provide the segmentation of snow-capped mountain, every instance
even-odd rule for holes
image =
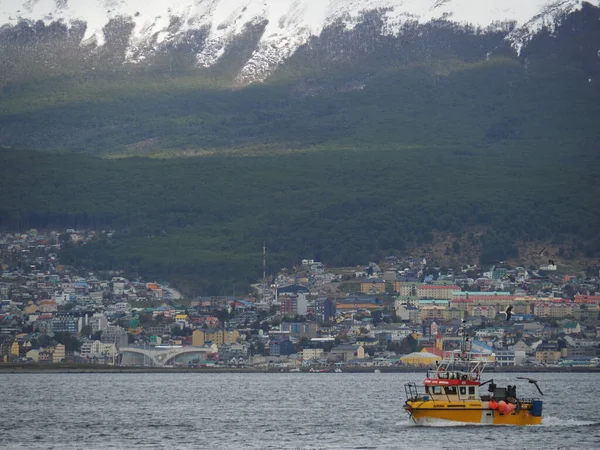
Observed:
[[[579,0],[163,0],[0,0],[0,25],[15,25],[23,19],[48,23],[60,21],[67,25],[86,22],[82,45],[89,44],[103,45],[106,37],[105,26],[112,20],[126,20],[133,29],[127,37],[127,58],[131,61],[140,61],[153,49],[170,44],[175,45],[191,32],[201,29],[204,34],[203,44],[196,53],[197,65],[208,66],[215,64],[233,42],[251,26],[257,26],[260,31],[256,44],[239,75],[243,79],[262,79],[314,36],[319,36],[326,27],[335,23],[351,29],[361,22],[365,12],[377,10],[382,12],[384,19],[380,34],[396,35],[402,32],[402,26],[407,23],[426,23],[438,20],[444,20],[485,29],[509,22],[513,24],[506,37],[518,52],[530,35],[545,25],[551,27],[557,17],[580,9],[584,2]],[[600,6],[600,0],[589,0],[594,6]]]

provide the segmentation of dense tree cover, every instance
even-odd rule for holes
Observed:
[[[472,226],[485,225],[491,231],[482,238],[485,263],[514,255],[517,240],[559,239],[561,235],[574,235],[586,240],[595,238],[599,220],[598,185],[591,182],[600,162],[588,158],[588,168],[563,162],[544,147],[498,145],[465,155],[455,148],[431,148],[359,151],[325,150],[287,155],[244,156],[214,156],[168,159],[101,159],[90,156],[3,150],[0,154],[1,224],[12,230],[39,227],[113,228],[118,231],[111,240],[101,239],[82,248],[66,243],[62,262],[99,268],[127,268],[141,273],[203,287],[201,292],[229,294],[258,278],[262,270],[262,241],[267,241],[269,267],[291,266],[301,258],[314,257],[332,265],[362,264],[371,257],[402,250],[416,242],[428,242],[434,230],[452,230],[458,233]]]
[[[322,95],[298,93],[296,81],[260,84],[236,91],[208,87],[190,75],[167,78],[144,75],[119,76],[111,75],[94,80],[60,79],[42,86],[28,85],[2,96],[0,103],[0,143],[5,146],[68,150],[92,153],[145,154],[161,152],[195,152],[232,150],[262,152],[269,149],[296,149],[320,145],[364,148],[373,147],[399,148],[438,145],[481,147],[509,141],[515,146],[533,140],[549,145],[569,145],[578,140],[592,147],[598,107],[599,84],[590,82],[586,72],[571,66],[557,66],[553,72],[537,71],[512,59],[493,59],[489,61],[468,64],[457,60],[447,61],[449,73],[441,76],[432,64],[389,69],[374,75],[358,87]]]
[[[485,264],[518,256],[518,242],[540,240],[558,243],[565,237],[575,237],[586,256],[599,256],[600,187],[595,179],[600,167],[598,143],[600,59],[590,43],[600,32],[599,9],[586,6],[585,11],[562,18],[563,24],[553,36],[543,29],[519,55],[507,46],[498,28],[488,32],[442,23],[423,26],[408,23],[400,36],[381,36],[381,12],[366,14],[364,23],[349,31],[336,23],[304,47],[265,83],[231,89],[231,83],[264,29],[264,23],[251,26],[216,67],[209,70],[192,68],[193,56],[204,44],[206,30],[190,34],[183,44],[144,55],[147,65],[123,66],[124,40],[132,28],[125,18],[107,26],[107,48],[80,48],[80,28],[26,23],[0,30],[0,41],[12,43],[0,48],[0,70],[0,145],[13,148],[0,151],[0,226],[13,230],[68,227],[118,230],[111,240],[103,236],[83,248],[66,242],[61,262],[97,268],[125,268],[145,276],[172,280],[189,292],[231,294],[244,289],[262,274],[262,242],[267,241],[271,271],[312,256],[330,265],[348,265],[431,241],[437,230],[459,235],[477,226],[488,231],[473,239],[482,248],[481,259]],[[42,60],[27,56],[31,47],[47,53],[56,71],[36,66]],[[448,251],[460,255],[461,245],[456,240]],[[135,157],[103,159],[91,155]]]

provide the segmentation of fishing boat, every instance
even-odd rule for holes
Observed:
[[[411,383],[405,384],[406,400],[404,407],[413,422],[419,425],[433,424],[440,421],[484,424],[485,425],[539,425],[542,421],[543,402],[537,398],[518,398],[516,385],[509,385],[499,388],[492,379],[482,382],[482,375],[488,362],[488,355],[471,353],[467,335],[462,328],[464,338],[460,350],[445,352],[442,360],[436,364],[436,368],[428,370],[422,385]],[[529,378],[517,377],[535,385],[539,393],[543,395],[536,381]]]

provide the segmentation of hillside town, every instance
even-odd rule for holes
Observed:
[[[29,364],[98,364],[106,366],[212,368],[228,367],[288,371],[334,371],[432,366],[448,351],[459,347],[458,328],[464,323],[471,338],[472,351],[486,356],[493,367],[600,367],[600,278],[598,274],[564,273],[553,259],[531,268],[500,265],[485,268],[467,264],[457,269],[434,266],[422,257],[390,257],[355,268],[328,268],[322,262],[306,259],[290,270],[282,269],[277,275],[256,282],[251,293],[243,296],[198,296],[188,299],[167,283],[133,278],[124,271],[94,272],[60,263],[61,248],[65,243],[84,245],[99,232],[73,230],[0,234],[0,365]],[[511,317],[504,313],[512,305]]]

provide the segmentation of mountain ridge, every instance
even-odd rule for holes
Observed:
[[[380,31],[382,35],[398,35],[406,24],[446,22],[482,29],[507,31],[505,37],[518,53],[532,35],[544,27],[552,27],[557,18],[581,9],[585,2],[578,0],[536,0],[525,2],[518,0],[492,0],[474,3],[467,0],[204,0],[175,0],[168,2],[157,0],[83,0],[76,2],[65,0],[9,0],[0,4],[0,26],[15,27],[22,21],[59,22],[65,26],[83,28],[80,45],[101,47],[107,45],[108,32],[118,24],[126,33],[126,59],[130,62],[141,62],[158,49],[189,42],[190,35],[194,36],[196,47],[194,54],[196,66],[213,67],[237,40],[251,27],[258,27],[260,36],[237,76],[239,82],[263,80],[312,38],[320,36],[324,29],[335,24],[351,29],[364,20],[366,13],[380,11],[384,20]],[[587,0],[593,5],[600,6],[600,0]]]
[[[128,64],[135,21],[116,17],[107,24],[104,44],[85,43],[86,24],[25,20],[0,28],[0,148],[0,229],[53,228],[117,229],[114,240],[80,248],[65,258],[93,269],[130,267],[150,278],[176,279],[213,293],[230,292],[236,280],[255,280],[262,270],[260,249],[266,240],[274,267],[289,266],[301,258],[313,257],[331,265],[351,265],[434,245],[453,257],[468,260],[479,250],[481,263],[518,259],[521,246],[543,242],[557,249],[561,258],[599,257],[598,127],[600,99],[600,8],[577,2],[564,4],[582,8],[563,16],[562,2],[553,2],[559,22],[533,33],[518,53],[505,36],[521,29],[513,23],[499,22],[484,30],[451,21],[403,22],[401,35],[383,34],[390,11],[379,9],[364,13],[356,23],[334,22],[300,46],[261,83],[236,83],[270,26],[263,18],[248,25],[244,22],[214,66],[197,68],[197,55],[206,49],[213,24],[183,32],[180,43],[165,41],[151,51],[139,50],[140,63]],[[526,19],[552,24],[547,14]],[[436,233],[448,233],[443,245],[435,240]]]

